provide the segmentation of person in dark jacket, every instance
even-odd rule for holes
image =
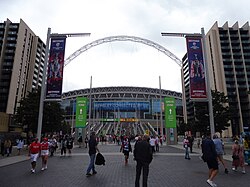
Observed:
[[[88,165],[86,176],[88,176],[86,177],[91,176],[90,170],[91,172],[91,169],[93,173],[92,173],[93,175],[97,173],[95,170],[95,164],[96,152],[99,152],[99,150],[97,146],[98,142],[97,144],[95,132],[92,132],[88,143],[89,147],[89,152],[90,160],[89,167]]]
[[[143,187],[147,187],[147,182],[149,171],[149,165],[151,162],[153,158],[152,150],[150,145],[148,141],[149,141],[149,139],[148,135],[144,135],[142,141],[138,141],[135,145],[134,150],[134,158],[136,161],[137,162],[136,167],[136,174],[135,187],[139,187],[140,185],[139,183],[140,179],[141,171],[143,168]]]
[[[206,162],[209,169],[209,179],[208,177],[207,182],[210,186],[214,187],[217,186],[213,181],[218,172],[218,166],[217,155],[214,142],[212,140],[210,135],[206,135],[208,136],[203,140],[202,141],[202,146],[201,144],[203,156],[203,160]]]

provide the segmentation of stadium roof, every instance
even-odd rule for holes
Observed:
[[[182,93],[177,92],[168,90],[161,89],[161,94],[160,93],[160,89],[143,87],[137,87],[121,86],[119,87],[102,87],[92,88],[91,91],[91,98],[97,100],[108,100],[115,99],[119,100],[126,99],[133,99],[137,100],[142,99],[156,99],[160,98],[160,94],[162,98],[167,97],[173,97],[177,99],[182,99]],[[86,89],[83,89],[71,91],[63,93],[62,97],[63,101],[65,99],[70,99],[70,98],[74,99],[77,97],[81,96],[85,97],[89,97],[90,93],[90,88]]]

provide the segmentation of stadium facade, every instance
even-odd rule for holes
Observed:
[[[142,87],[100,87],[96,88],[76,90],[64,93],[63,94],[61,103],[66,112],[65,119],[67,124],[71,126],[73,130],[75,128],[76,104],[76,97],[87,97],[90,101],[90,94],[91,96],[90,128],[98,133],[112,134],[121,132],[121,130],[125,130],[129,134],[141,134],[148,131],[151,134],[160,134],[161,121],[163,124],[163,131],[165,135],[165,120],[163,103],[164,97],[171,97],[175,99],[176,106],[177,128],[183,121],[182,94],[177,92],[167,90]],[[162,119],[161,116],[161,111],[162,113]]]

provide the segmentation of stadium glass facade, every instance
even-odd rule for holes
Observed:
[[[141,134],[148,130],[153,134],[160,133],[161,110],[162,112],[163,126],[164,124],[164,106],[163,102],[165,97],[175,97],[176,109],[177,127],[183,122],[182,95],[181,93],[166,90],[162,90],[150,88],[134,87],[103,87],[101,88],[92,88],[91,95],[91,115],[90,119],[91,130],[94,130],[98,132],[102,129],[104,129],[106,134],[118,133],[119,129],[117,126],[121,124],[126,126],[131,125],[130,134]],[[90,89],[84,89],[82,90],[71,91],[63,94],[62,105],[66,112],[65,118],[66,122],[75,129],[76,97],[87,97],[89,100],[90,94]]]

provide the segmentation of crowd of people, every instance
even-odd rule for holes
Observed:
[[[207,182],[210,186],[215,187],[217,186],[214,181],[219,169],[219,162],[223,166],[225,175],[229,173],[228,167],[226,163],[223,158],[223,155],[225,155],[224,143],[222,139],[220,138],[219,138],[218,134],[214,134],[211,138],[211,134],[207,134],[207,135],[202,136],[202,138],[197,138],[197,149],[201,149],[202,155],[201,157],[204,162],[206,162],[208,169],[209,169]],[[232,171],[237,172],[239,167],[241,168],[241,171],[244,175],[246,172],[245,167],[244,148],[249,149],[250,148],[246,146],[248,140],[245,136],[240,142],[240,138],[235,138],[232,147]],[[190,153],[192,153],[193,149],[194,141],[194,137],[193,137],[189,135],[185,136],[183,141],[183,145],[185,152],[185,159],[191,160],[189,152]]]
[[[149,170],[149,165],[151,162],[155,153],[160,151],[160,146],[162,146],[164,139],[160,136],[137,135],[135,136],[106,136],[106,138],[96,136],[96,135],[93,131],[89,139],[87,135],[84,139],[84,141],[81,135],[77,140],[80,148],[83,142],[85,143],[84,148],[89,148],[89,153],[90,161],[86,171],[86,176],[91,176],[96,174],[95,165],[96,153],[100,153],[98,146],[98,142],[107,142],[116,144],[120,146],[120,150],[124,155],[124,160],[126,166],[128,164],[130,153],[133,154],[134,159],[136,162],[136,175],[135,186],[139,186],[141,171],[143,171],[143,186],[147,186],[147,181]],[[202,159],[207,165],[209,171],[208,176],[207,183],[213,187],[217,186],[214,181],[215,178],[218,172],[220,162],[225,174],[229,173],[227,162],[224,161],[223,156],[225,154],[224,143],[220,137],[215,133],[212,137],[208,134],[196,139],[190,135],[185,136],[183,142],[183,147],[185,151],[185,159],[190,160],[193,150],[194,142],[197,141],[197,148],[202,150]],[[31,172],[35,174],[37,160],[40,155],[42,159],[42,172],[48,168],[48,162],[49,156],[53,156],[56,152],[62,156],[71,156],[74,143],[74,138],[69,135],[49,135],[42,138],[41,142],[36,138],[33,139],[28,146],[29,155],[31,160]],[[235,172],[241,168],[241,173],[246,174],[245,166],[244,149],[249,149],[249,139],[245,136],[243,139],[235,138],[232,147],[232,171]],[[12,143],[8,138],[3,142],[1,142],[1,153],[9,156],[12,151]],[[24,139],[21,137],[16,140],[17,153],[19,156],[21,151],[24,147]],[[133,148],[131,145],[131,141],[135,142]]]
[[[28,150],[31,161],[31,172],[35,174],[36,164],[37,160],[40,155],[42,159],[42,166],[41,170],[43,171],[47,169],[48,167],[48,160],[49,156],[53,157],[59,148],[60,156],[67,156],[65,155],[71,156],[72,151],[74,142],[73,137],[72,137],[68,135],[50,135],[52,136],[47,136],[43,137],[41,142],[39,142],[38,138],[34,138],[28,146]]]

